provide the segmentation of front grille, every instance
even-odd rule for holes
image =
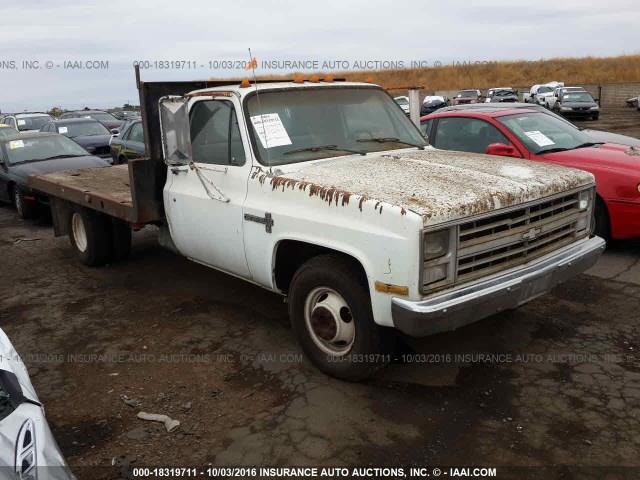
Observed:
[[[458,233],[457,268],[456,282],[460,283],[495,273],[528,262],[573,242],[589,234],[586,228],[587,222],[581,222],[582,229],[578,231],[578,221],[591,213],[587,210],[582,212],[579,207],[579,193],[574,193],[506,212],[501,214],[461,224]]]

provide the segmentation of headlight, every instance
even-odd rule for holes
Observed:
[[[422,261],[423,259],[422,286],[424,291],[451,284],[455,281],[455,276],[456,258],[455,254],[457,241],[457,226],[445,229],[424,233],[422,246],[423,250]]]
[[[444,280],[447,276],[448,264],[440,264],[442,265],[437,265],[427,268],[425,268],[423,281],[424,285],[429,285],[439,281]]]
[[[450,229],[442,230],[425,234],[424,239],[424,260],[427,261],[439,258],[447,254],[449,250]]]
[[[592,202],[593,192],[594,191],[590,189],[580,192],[578,197],[579,201],[579,209],[582,211],[588,210]]]
[[[585,213],[579,217],[576,223],[576,231],[579,232],[585,231],[589,232],[591,229],[592,222],[594,190],[590,189],[579,193],[578,198],[578,206],[579,210]]]
[[[560,109],[562,111],[571,111],[572,109],[571,107],[567,107],[561,106]]]
[[[589,108],[591,109],[589,110],[599,110],[599,106],[593,106]]]

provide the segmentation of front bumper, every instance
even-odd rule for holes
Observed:
[[[593,266],[606,247],[605,240],[595,237],[571,245],[540,259],[531,264],[526,264],[477,283],[421,301],[410,301],[398,298],[392,299],[392,317],[395,328],[408,335],[419,337],[456,329],[487,317],[503,310],[515,308],[549,291],[558,284],[571,278]]]

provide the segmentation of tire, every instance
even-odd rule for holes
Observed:
[[[16,185],[13,189],[13,204],[16,209],[18,216],[22,219],[30,219],[36,216],[37,210],[37,205],[29,201],[25,201],[24,196],[19,187]]]
[[[100,266],[110,262],[112,255],[112,226],[109,218],[104,215],[98,213],[84,208],[79,207],[74,209],[69,217],[68,235],[72,246],[81,262],[88,266]]]
[[[115,262],[124,260],[129,256],[131,248],[131,241],[132,237],[131,228],[129,224],[121,220],[112,217],[111,222],[111,259]]]
[[[599,114],[595,114],[597,115],[593,115],[592,118],[593,121],[598,121],[599,119]]]
[[[367,378],[391,361],[395,339],[393,330],[375,325],[366,279],[360,278],[358,265],[346,258],[336,255],[322,255],[311,259],[298,269],[292,280],[289,292],[289,314],[294,333],[303,350],[312,363],[325,374],[348,381],[359,381]],[[342,341],[336,341],[341,335]]]
[[[123,164],[127,163],[127,159],[126,157],[121,155],[121,156],[118,157],[118,164]]]
[[[607,244],[611,240],[611,236],[610,221],[608,211],[606,205],[602,199],[599,196],[596,201],[595,210],[595,234],[600,237],[607,241]]]

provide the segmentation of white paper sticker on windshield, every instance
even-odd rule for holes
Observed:
[[[556,144],[551,139],[539,131],[529,131],[524,133],[539,146],[542,147]]]
[[[25,125],[26,123],[26,121],[24,120],[18,120],[17,123],[19,126]]]
[[[272,148],[285,145],[291,145],[292,143],[278,113],[270,113],[251,117],[252,124],[261,141],[263,148]]]
[[[23,140],[15,140],[9,142],[9,146],[10,150],[13,150],[19,148],[24,148],[24,144]]]
[[[68,133],[68,128],[66,127],[59,127],[59,133],[62,134]]]

